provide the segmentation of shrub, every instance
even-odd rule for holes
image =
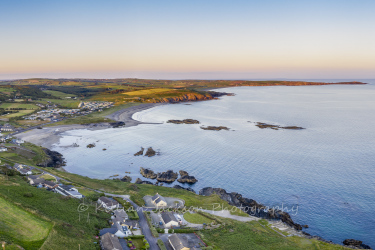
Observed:
[[[161,239],[158,239],[157,241],[158,247],[159,245],[160,250],[167,250],[167,249],[165,245]]]

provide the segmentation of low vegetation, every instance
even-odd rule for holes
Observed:
[[[184,214],[184,218],[187,222],[195,224],[209,224],[213,222],[214,221],[206,217],[201,214],[197,213],[192,213],[188,212]]]

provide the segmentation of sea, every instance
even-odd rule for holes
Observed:
[[[224,96],[216,100],[163,105],[134,114],[133,118],[143,122],[160,124],[142,124],[134,127],[112,128],[101,130],[74,130],[64,133],[59,143],[54,145],[53,149],[63,154],[67,162],[66,171],[94,178],[104,179],[116,175],[130,175],[134,181],[138,178],[145,180],[139,173],[140,167],[149,168],[156,172],[184,170],[197,178],[198,182],[192,185],[185,184],[181,186],[193,188],[196,192],[205,187],[214,187],[223,188],[230,192],[237,192],[246,197],[271,207],[278,207],[290,212],[292,218],[295,222],[309,225],[305,232],[339,243],[348,238],[355,238],[375,248],[375,80],[361,80],[370,84],[363,85],[283,86],[247,87],[220,88],[216,91],[231,93],[235,96]],[[296,126],[306,128],[302,130],[270,129],[261,129],[256,126],[257,122],[283,126]],[[159,153],[155,157],[133,156],[142,148],[151,147]],[[188,119],[197,119],[201,124],[176,124],[166,123],[171,119]],[[201,126],[227,126],[229,130],[214,131],[201,129]],[[96,147],[92,148],[85,147],[90,143],[95,143]],[[68,147],[76,142],[80,147]],[[180,183],[176,182],[164,186],[172,186]]]

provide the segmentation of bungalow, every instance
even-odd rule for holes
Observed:
[[[158,207],[167,206],[167,203],[164,197],[163,197],[157,193],[156,192],[156,196],[155,194],[152,198],[152,203],[156,206]]]
[[[75,198],[83,198],[83,195],[78,192],[78,190],[71,185],[59,185],[53,190],[57,193],[61,194],[65,196],[71,196]]]
[[[164,224],[166,228],[170,228],[179,226],[179,224],[174,215],[172,212],[163,212],[162,214],[161,212],[161,217]]]
[[[121,250],[123,249],[119,241],[118,237],[110,233],[107,233],[101,236],[101,238],[100,245],[102,250]]]
[[[113,213],[112,219],[116,219],[124,222],[129,218],[127,213],[126,213],[123,208],[122,210],[116,209]]]
[[[115,209],[119,207],[119,203],[117,201],[104,196],[103,196],[99,198],[97,202],[98,202],[98,204],[106,209],[111,209],[109,210]]]
[[[38,178],[40,177],[34,175],[30,175],[27,177],[27,181],[28,179],[29,184],[34,185],[40,184],[42,181],[46,181],[42,178]]]
[[[188,247],[188,243],[187,240],[180,235],[178,234],[173,234],[168,237],[168,239],[170,244],[174,250],[189,250],[192,249]]]
[[[16,129],[12,126],[8,124],[6,124],[0,128],[1,131],[4,132],[11,132],[15,130]]]
[[[2,146],[1,148],[0,146],[0,152],[6,152],[7,150],[7,148]]]
[[[131,235],[133,235],[132,234],[130,230],[131,229],[128,225],[121,221],[116,219],[114,219],[112,223],[114,230],[114,234],[119,237],[127,237]]]
[[[31,175],[32,173],[31,168],[25,165],[20,164],[16,163],[14,166],[14,169],[20,173],[22,175]]]
[[[45,181],[42,183],[45,188],[51,190],[55,189],[55,188],[59,185],[54,182],[50,181]]]

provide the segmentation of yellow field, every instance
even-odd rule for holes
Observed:
[[[51,227],[50,223],[44,221],[40,219],[28,212],[19,208],[0,197],[0,232],[5,232],[9,235],[13,237],[22,241],[37,241],[42,240],[47,237],[48,234]]]
[[[136,96],[147,95],[159,93],[174,91],[175,89],[158,88],[154,88],[156,89],[151,89],[141,90],[128,92],[122,93],[131,96]]]

